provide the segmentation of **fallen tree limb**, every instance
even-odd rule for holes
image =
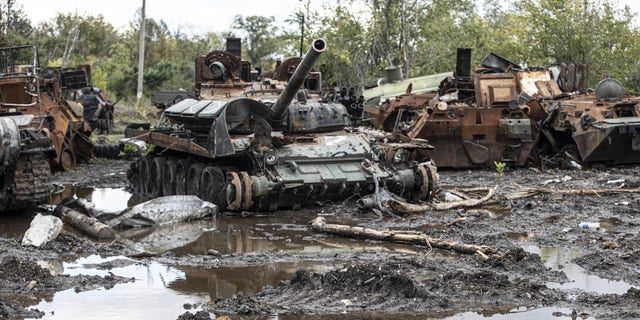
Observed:
[[[477,254],[484,258],[486,257],[486,254],[497,253],[496,249],[486,246],[480,246],[454,242],[444,240],[431,237],[424,234],[418,234],[412,233],[408,234],[397,231],[382,231],[360,227],[355,227],[346,225],[332,224],[327,224],[324,217],[317,217],[309,223],[313,231],[339,235],[349,237],[353,237],[412,244],[418,244],[443,249],[452,250],[463,253],[473,254]]]
[[[503,196],[508,200],[512,200],[524,198],[543,193],[551,194],[568,195],[592,195],[599,196],[609,194],[638,193],[640,193],[640,188],[628,189],[577,189],[573,190],[569,189],[536,188],[527,187],[519,187],[519,191]]]
[[[422,205],[412,204],[393,199],[387,201],[386,205],[393,211],[397,213],[409,214],[422,213],[431,210],[436,210],[440,211],[463,207],[472,207],[477,206],[487,201],[493,197],[497,188],[497,185],[489,189],[487,193],[484,197],[476,199],[467,199],[458,201],[439,203],[429,203]]]
[[[79,230],[97,239],[106,240],[111,240],[115,239],[116,235],[115,231],[110,227],[101,222],[97,219],[86,215],[70,208],[63,206],[58,206],[54,211],[55,215],[59,216],[62,221],[69,224]]]

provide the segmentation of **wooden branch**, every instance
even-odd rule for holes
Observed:
[[[439,203],[429,203],[422,205],[412,204],[393,199],[387,201],[386,205],[393,211],[399,213],[411,214],[414,213],[423,213],[430,210],[436,210],[440,211],[463,207],[472,207],[477,206],[487,201],[493,197],[497,188],[497,185],[487,191],[487,193],[484,197],[476,199],[468,199],[459,201]]]
[[[530,197],[537,194],[545,193],[549,194],[572,195],[591,195],[600,196],[608,194],[640,193],[640,188],[630,189],[577,189],[573,190],[569,189],[536,188],[535,188],[518,186],[519,191],[509,194],[503,196],[504,199],[508,200],[512,200],[525,198]]]
[[[105,240],[111,240],[115,239],[116,235],[115,231],[110,227],[104,224],[97,219],[86,215],[70,208],[63,206],[59,206],[54,210],[54,214],[60,217],[62,221],[69,224],[79,230],[95,238]]]
[[[327,224],[324,217],[317,217],[309,223],[313,231],[327,233],[350,237],[362,238],[393,242],[424,245],[436,248],[451,250],[463,253],[472,254],[477,254],[486,258],[486,253],[497,253],[496,249],[486,246],[480,246],[454,242],[448,241],[427,236],[426,234],[404,233],[397,231],[382,231],[360,227],[355,227],[346,225],[332,224]]]

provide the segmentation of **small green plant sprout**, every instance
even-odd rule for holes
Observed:
[[[494,165],[496,169],[497,173],[497,182],[499,182],[500,181],[506,165],[506,164],[507,163],[494,161]]]

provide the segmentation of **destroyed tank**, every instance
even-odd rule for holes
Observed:
[[[2,162],[1,178],[2,188],[0,192],[0,211],[15,210],[47,202],[49,198],[51,173],[49,161],[55,157],[55,151],[51,136],[50,120],[42,106],[42,102],[40,98],[40,82],[38,77],[37,58],[37,49],[32,46],[0,48],[0,125],[0,158]]]
[[[316,100],[308,89],[302,89],[309,72],[326,47],[325,40],[316,39],[298,65],[280,94],[276,96],[268,94],[279,91],[263,82],[244,85],[243,97],[233,98],[230,89],[238,87],[240,78],[227,73],[226,81],[236,81],[236,85],[221,86],[222,96],[212,84],[199,87],[200,97],[219,97],[215,99],[186,99],[164,110],[160,122],[152,129],[127,130],[127,136],[154,146],[150,154],[133,163],[129,171],[129,181],[137,192],[150,196],[181,194],[195,195],[229,210],[273,211],[282,208],[291,208],[343,200],[354,196],[371,194],[384,188],[411,200],[428,200],[437,188],[436,168],[427,161],[419,163],[408,159],[414,151],[428,148],[428,144],[412,143],[389,144],[373,142],[370,136],[344,130],[350,127],[350,115],[344,104],[331,100]],[[211,72],[223,80],[222,64],[211,58],[208,64]]]
[[[430,156],[440,167],[465,168],[478,167],[493,167],[495,162],[502,162],[512,166],[520,166],[525,165],[536,145],[538,135],[537,124],[529,116],[530,109],[518,101],[519,79],[512,71],[519,67],[494,54],[486,58],[476,70],[475,76],[471,76],[470,69],[471,49],[458,49],[456,71],[453,75],[442,80],[437,90],[412,93],[412,83],[408,82],[407,92],[387,99],[377,106],[365,108],[365,118],[370,119],[375,126],[389,132],[394,132],[413,138],[427,139],[435,147]]]

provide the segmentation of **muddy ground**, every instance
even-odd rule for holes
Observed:
[[[255,294],[238,294],[230,298],[219,298],[202,307],[204,311],[185,311],[179,319],[207,319],[225,315],[235,319],[259,318],[278,313],[281,319],[353,318],[364,319],[402,318],[413,319],[442,318],[472,311],[483,316],[507,313],[519,319],[517,310],[543,309],[556,310],[539,318],[639,319],[640,312],[640,241],[638,237],[640,194],[632,193],[585,195],[563,195],[556,193],[544,193],[516,200],[503,200],[477,208],[427,212],[419,215],[390,216],[358,211],[350,202],[305,210],[303,214],[316,213],[324,215],[329,223],[342,223],[377,229],[422,231],[429,236],[463,243],[492,246],[498,253],[484,257],[407,244],[402,250],[390,250],[380,241],[352,240],[365,250],[340,252],[330,256],[287,252],[181,255],[170,252],[158,255],[142,256],[118,242],[108,243],[95,242],[74,232],[66,231],[53,242],[40,249],[20,246],[19,239],[0,239],[0,317],[17,319],[43,316],[38,310],[27,310],[30,301],[49,297],[55,292],[70,288],[80,291],[112,286],[132,280],[116,276],[78,276],[52,275],[33,261],[51,258],[70,260],[93,253],[103,256],[135,255],[138,262],[155,261],[170,265],[208,268],[254,266],[276,262],[329,260],[340,261],[343,267],[322,273],[298,270],[292,278],[277,285],[264,287]],[[498,195],[503,196],[519,191],[521,187],[548,188],[580,190],[640,188],[640,168],[633,166],[579,171],[527,168],[506,170],[499,182]],[[566,288],[561,285],[570,281],[563,269],[547,267],[538,253],[530,248],[559,248],[561,252],[577,252],[572,261],[591,274],[610,280],[620,280],[632,286],[624,293],[605,293]],[[126,186],[126,160],[97,160],[72,172],[56,175],[55,183],[107,187]],[[498,179],[494,170],[441,171],[440,182],[443,189],[493,186]],[[299,236],[330,243],[332,236],[301,229]],[[576,226],[581,222],[599,222],[599,229],[581,229]]]

